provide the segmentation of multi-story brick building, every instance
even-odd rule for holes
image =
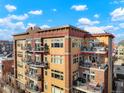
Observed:
[[[11,41],[4,40],[0,40],[0,55],[5,56],[10,53],[12,53],[13,49],[13,42]]]
[[[41,92],[48,93],[110,93],[112,88],[112,40],[114,37],[113,35],[108,33],[98,34],[91,34],[85,31],[75,27],[68,25],[67,26],[55,27],[56,28],[45,29],[43,30],[38,27],[32,27],[28,28],[26,32],[21,34],[14,35],[14,59],[16,84],[18,84],[18,87],[24,89],[26,92],[31,93],[37,93]]]
[[[123,93],[124,91],[124,45],[118,45],[115,49],[115,54],[113,59],[115,59],[114,62],[113,76],[114,74],[113,78],[115,79],[113,79],[114,81],[113,87],[114,85],[113,90],[117,92],[116,93],[120,92]]]

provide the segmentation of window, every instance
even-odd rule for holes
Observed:
[[[73,48],[77,48],[81,47],[81,40],[77,39],[73,39],[72,42],[72,46]]]
[[[46,91],[48,89],[47,82],[43,83],[46,84],[44,86]]]
[[[22,73],[18,73],[17,77],[18,75],[18,79],[23,79],[23,77]]]
[[[37,62],[41,62],[41,58],[40,55],[36,55],[35,58],[36,63]]]
[[[57,64],[63,64],[63,56],[52,56],[51,58],[51,62]]]
[[[51,76],[54,78],[58,79],[63,80],[63,72],[62,72],[55,70],[50,70],[52,71]]]
[[[95,73],[96,72],[92,71],[90,73],[90,80],[94,80],[95,78]]]
[[[23,57],[23,53],[21,52],[17,52],[17,56],[19,57]]]
[[[64,93],[64,92],[63,88],[57,87],[59,86],[52,85],[52,93]]]
[[[47,77],[48,72],[47,74],[47,70],[45,70],[45,74]]]
[[[45,56],[44,59],[45,62],[48,62],[47,56]]]
[[[39,43],[35,43],[35,51],[40,51],[41,49],[41,44]]]
[[[78,71],[79,70],[77,70],[73,72],[73,80],[79,79],[78,78],[79,74]]]
[[[79,62],[78,57],[78,55],[74,55],[73,58],[73,64],[76,63],[78,63]]]
[[[53,39],[51,42],[51,47],[56,48],[62,48],[63,46],[63,39]]]
[[[17,63],[18,68],[19,67],[23,67],[23,62],[19,61]]]

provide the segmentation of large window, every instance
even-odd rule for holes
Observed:
[[[57,64],[63,64],[63,56],[52,56],[51,58],[51,62]]]
[[[53,39],[51,42],[51,47],[56,48],[62,48],[63,46],[63,39]]]
[[[58,79],[63,80],[63,72],[62,72],[55,70],[50,70],[52,71],[51,74],[52,77]]]
[[[59,86],[52,85],[52,93],[64,93],[64,92],[63,88],[57,87]]]

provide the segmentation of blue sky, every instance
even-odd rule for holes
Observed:
[[[104,31],[108,32],[113,33],[116,37],[115,41],[117,42],[123,39],[124,39],[124,30],[123,32],[124,26],[124,0],[0,0],[0,37],[3,37],[0,39],[12,39],[12,35],[18,33],[25,32],[25,31],[27,27],[36,25],[41,27],[42,29],[51,27],[65,25],[70,24],[86,30],[92,33],[103,33]]]

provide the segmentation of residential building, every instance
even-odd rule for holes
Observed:
[[[4,56],[0,57],[0,82],[6,83],[5,82],[13,86],[14,86],[14,80],[15,82],[14,77],[14,64],[13,57],[12,53],[11,53],[7,55],[3,57]]]
[[[46,29],[41,29],[38,27],[32,27],[28,28],[26,32],[24,33],[14,35],[14,70],[16,82],[17,87],[22,89],[26,91],[26,93],[40,93],[44,92],[45,93],[111,93],[112,89],[112,66],[113,68],[112,59],[112,41],[114,37],[112,34],[108,33],[91,34],[85,31],[80,29],[73,26],[67,25],[68,26],[64,26]]]
[[[4,40],[0,40],[0,56],[4,56],[3,57],[10,53],[12,53],[13,49],[13,42],[11,41]]]
[[[123,93],[124,91],[124,45],[118,45],[115,50],[116,50],[115,55],[116,56],[114,56],[116,60],[114,60],[114,72],[113,70],[114,78],[114,85],[113,83],[114,87],[114,90],[117,92],[122,92]]]

